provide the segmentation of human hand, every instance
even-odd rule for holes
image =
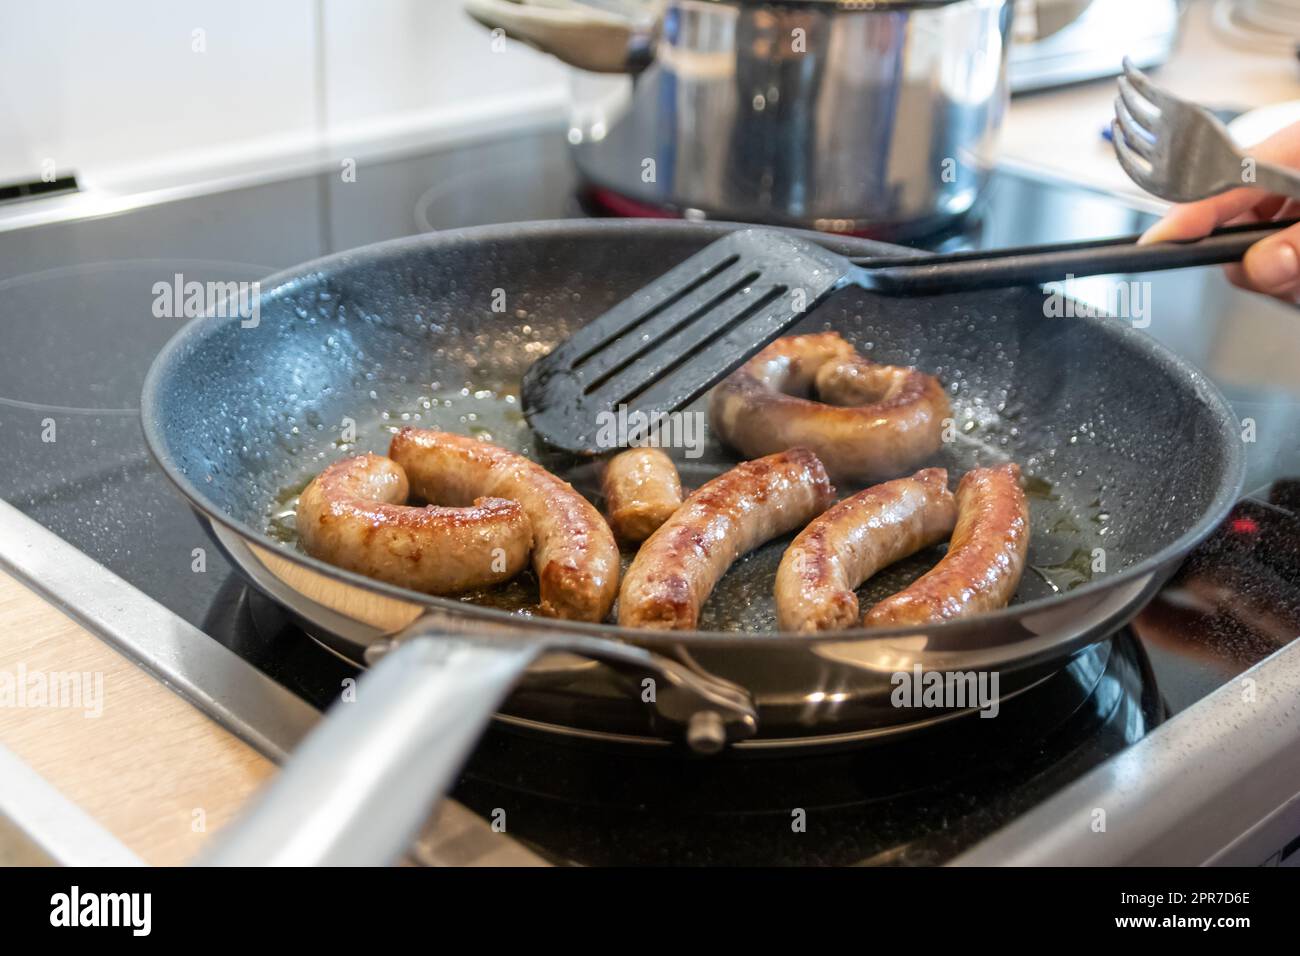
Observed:
[[[1235,189],[1197,202],[1175,205],[1141,237],[1141,243],[1201,238],[1219,226],[1300,216],[1300,200],[1267,193],[1252,187]],[[1289,303],[1300,301],[1300,225],[1295,225],[1254,244],[1240,262],[1225,267],[1227,278],[1239,287],[1273,296]],[[1300,169],[1300,122],[1277,133],[1250,149],[1249,154],[1254,159]]]

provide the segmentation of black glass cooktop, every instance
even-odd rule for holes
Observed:
[[[949,858],[1289,641],[1300,631],[1300,363],[1292,353],[1300,319],[1290,308],[1233,290],[1213,269],[1126,277],[1140,284],[1150,306],[1148,332],[1211,373],[1248,426],[1249,496],[1132,627],[1019,702],[1012,718],[934,732],[906,749],[889,744],[792,759],[728,758],[703,764],[671,755],[612,751],[497,727],[475,753],[455,795],[477,811],[513,806],[511,830],[554,860],[585,862],[938,862]],[[20,229],[0,232],[0,496],[317,706],[332,701],[351,668],[288,625],[272,604],[249,592],[151,461],[143,443],[136,407],[144,371],[179,322],[155,316],[156,285],[179,274],[196,281],[257,280],[295,263],[382,239],[484,223],[603,214],[575,182],[560,133],[531,133],[360,166],[352,183],[330,172],[136,208],[103,217]],[[955,230],[914,243],[927,248],[995,247],[1140,232],[1152,217],[1113,198],[1005,170],[994,177],[979,210]],[[792,841],[791,809],[819,807],[818,830]],[[1085,299],[1096,288],[1083,281],[1068,291]]]

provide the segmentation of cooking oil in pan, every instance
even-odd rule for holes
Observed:
[[[455,390],[435,390],[399,407],[386,408],[379,412],[377,426],[382,432],[392,435],[404,427],[428,428],[462,434],[518,451],[523,451],[531,444],[532,439],[521,409],[517,390],[466,386]]]
[[[274,540],[281,544],[295,548],[299,548],[299,539],[296,524],[296,511],[300,497],[311,479],[305,478],[281,490],[271,507],[266,526],[266,533]]]
[[[266,514],[265,531],[273,540],[295,548],[299,547],[295,516],[299,497],[313,476],[333,461],[370,450],[383,455],[386,451],[389,438],[405,426],[439,429],[468,435],[522,452],[529,435],[516,394],[487,389],[467,387],[452,391],[432,391],[402,405],[379,410],[372,420],[355,423],[355,434],[348,439],[340,429],[321,454],[297,456],[305,463],[310,463],[310,473],[296,477],[276,494]]]
[[[1043,580],[1054,593],[1070,591],[1093,580],[1095,558],[1091,549],[1077,548],[1063,561],[1049,566],[1030,564],[1029,568]]]
[[[1022,486],[1028,498],[1051,502],[1058,501],[1059,497],[1053,491],[1054,486],[1052,482],[1035,475],[1022,474]]]
[[[404,400],[379,402],[376,392],[370,395],[377,405],[371,415],[353,420],[345,433],[342,426],[336,426],[331,437],[322,440],[316,449],[304,448],[292,459],[298,473],[291,475],[271,500],[264,514],[264,533],[286,548],[302,551],[296,524],[296,511],[302,492],[315,475],[335,461],[367,451],[385,455],[391,437],[404,427],[428,428],[472,436],[521,453],[533,455],[533,440],[522,413],[517,387],[471,384],[447,390],[436,383]],[[529,570],[499,587],[466,593],[461,600],[525,615],[533,614],[539,601],[536,580]]]
[[[294,517],[299,495],[313,476],[328,464],[347,455],[369,451],[384,454],[392,435],[405,426],[437,429],[476,437],[540,460],[600,507],[598,466],[592,462],[548,458],[538,446],[523,416],[516,384],[498,382],[470,382],[454,389],[435,384],[382,400],[373,392],[374,414],[356,422],[354,440],[347,441],[339,431],[298,456],[299,473],[290,475],[265,512],[265,530],[270,537],[288,548],[300,548]],[[958,420],[978,420],[976,427],[942,450],[932,464],[948,467],[954,489],[961,475],[972,467],[1010,460],[1021,462],[1033,529],[1029,565],[1013,604],[1075,589],[1093,578],[1094,552],[1104,538],[1110,516],[1097,496],[1081,507],[1076,478],[1066,480],[1067,488],[1036,470],[1045,462],[1022,447],[1023,434],[999,418],[1000,410],[985,406],[981,415],[968,417],[958,410]],[[739,560],[717,586],[703,610],[699,626],[707,630],[761,633],[775,630],[775,609],[771,585],[790,536],[767,544]],[[942,557],[947,546],[935,547],[897,563],[865,582],[857,593],[864,609],[915,581]],[[461,600],[525,616],[535,613],[538,599],[535,575],[527,571],[499,587],[462,594]],[[711,440],[700,458],[689,459],[670,449],[688,492],[735,464],[735,456]],[[839,494],[846,496],[862,489],[843,485]],[[624,571],[635,553],[630,549],[623,554]]]

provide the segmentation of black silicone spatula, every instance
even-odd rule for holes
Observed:
[[[530,367],[524,377],[522,395],[525,415],[532,429],[552,446],[585,456],[613,449],[602,447],[611,415],[628,427],[618,433],[622,444],[646,438],[663,416],[690,403],[791,326],[833,291],[853,284],[885,295],[926,295],[1057,281],[1066,277],[1164,270],[1236,261],[1257,240],[1291,224],[1294,220],[1223,228],[1197,241],[1137,246],[1135,237],[941,255],[849,259],[804,238],[769,229],[742,229],[714,242],[588,324]]]

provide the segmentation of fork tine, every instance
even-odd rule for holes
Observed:
[[[1125,144],[1140,156],[1154,164],[1158,148],[1158,142],[1138,123],[1129,110],[1122,98],[1117,97],[1114,104],[1118,124],[1124,135]]]
[[[1163,109],[1181,102],[1175,97],[1167,93],[1157,86],[1131,62],[1127,55],[1123,60],[1123,68],[1125,77],[1139,93],[1157,107]]]
[[[1126,77],[1120,77],[1117,83],[1121,99],[1128,111],[1131,118],[1143,129],[1151,132],[1153,136],[1159,131],[1162,125],[1162,118],[1160,112],[1138,93]]]
[[[1148,167],[1144,168],[1144,161],[1128,146],[1117,120],[1113,120],[1111,125],[1112,141],[1118,161],[1123,169],[1136,184],[1145,190],[1154,194],[1161,195],[1159,191],[1153,187],[1155,183]]]

